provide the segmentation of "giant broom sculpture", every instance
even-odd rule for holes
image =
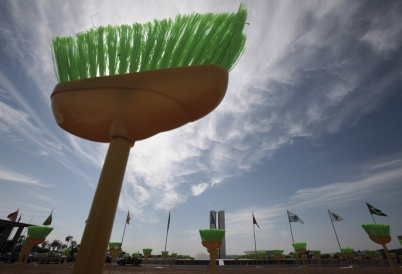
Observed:
[[[52,109],[56,121],[61,128],[74,135],[92,141],[110,143],[81,242],[80,255],[72,273],[102,273],[104,258],[111,233],[127,162],[130,149],[136,141],[143,140],[161,132],[171,130],[201,118],[217,107],[225,95],[228,79],[228,71],[232,69],[244,51],[246,36],[242,33],[247,15],[246,10],[241,4],[237,13],[232,13],[177,16],[175,20],[164,20],[146,24],[100,27],[77,35],[77,39],[70,37],[55,37],[52,42],[53,58],[56,74],[59,81],[51,95]]]

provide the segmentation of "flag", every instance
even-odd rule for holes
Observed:
[[[305,223],[295,214],[289,211],[287,211],[289,220],[289,222],[299,222],[303,224]]]
[[[126,220],[126,224],[129,224],[131,219],[130,215],[129,214],[129,210],[128,213]]]
[[[52,219],[52,215],[53,209],[52,211],[48,218],[44,221],[43,225],[47,226],[50,225],[51,225]]]
[[[215,219],[211,211],[210,214],[210,225],[214,225],[216,229],[216,224]]]
[[[368,208],[370,212],[370,214],[373,214],[381,216],[387,216],[386,214],[382,213],[382,211],[369,204],[366,202]]]
[[[169,210],[169,214],[167,228],[167,233],[169,231],[170,221],[170,212]]]
[[[14,212],[9,214],[7,217],[11,222],[15,222],[18,216],[19,208],[18,210]]]
[[[20,222],[22,215],[23,214],[21,214],[17,222]]]
[[[258,228],[260,229],[259,225],[258,225],[256,220],[253,214],[252,213],[253,217],[253,226],[254,224],[257,225]]]
[[[328,210],[330,217],[332,221],[339,221],[344,220],[342,217],[334,213],[329,210]]]

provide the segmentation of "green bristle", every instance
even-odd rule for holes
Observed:
[[[298,253],[296,252],[292,252],[292,255],[297,256],[298,256]]]
[[[109,249],[120,249],[122,244],[121,242],[110,242],[109,245]]]
[[[278,254],[282,254],[283,252],[283,250],[272,250],[273,254],[278,255]]]
[[[329,254],[329,257],[332,258],[334,257],[334,254]]]
[[[28,229],[27,237],[30,238],[46,238],[54,228],[53,227],[45,226],[29,226]]]
[[[73,253],[73,255],[75,258],[78,254],[79,253]]]
[[[226,230],[218,229],[201,229],[199,231],[202,241],[222,241],[225,235]]]
[[[136,253],[132,253],[132,257],[136,258],[139,257],[139,253],[135,252]]]
[[[164,255],[168,255],[169,251],[161,251],[161,254]]]
[[[25,246],[27,245],[26,239],[23,239],[22,241],[22,245]]]
[[[293,243],[292,246],[293,246],[295,250],[300,249],[306,249],[306,247],[307,243],[305,242],[295,242],[297,243]]]
[[[258,254],[261,255],[265,255],[266,253],[266,251],[259,251]]]
[[[54,256],[58,256],[58,253],[56,252],[52,252],[53,257]]]
[[[369,250],[365,250],[364,253],[368,255],[373,254],[373,251]]]
[[[89,74],[88,73],[88,68],[90,67],[89,63],[87,42],[86,39],[87,34],[81,33],[77,35],[77,41],[78,61],[78,66],[79,78],[82,79],[88,78]]]
[[[177,253],[172,253],[171,255],[172,257],[176,257],[177,255]]]
[[[118,55],[119,67],[118,72],[119,74],[123,74],[128,72],[129,59],[130,55],[130,43],[132,40],[132,28],[127,25],[123,25],[118,27],[119,42],[118,51]]]
[[[97,41],[98,43],[97,35],[97,31],[92,29],[91,30],[87,32],[86,38],[88,54],[89,72],[89,78],[93,78],[97,76],[98,65],[97,52]]]
[[[177,255],[177,258],[180,259],[182,258],[182,255]]]
[[[151,254],[152,250],[151,248],[144,248],[143,251],[144,254]]]
[[[100,27],[96,30],[98,30],[97,43],[97,60],[99,67],[99,76],[105,76],[106,74],[106,62],[107,58],[106,57],[104,33],[105,29],[106,28]]]
[[[390,236],[390,226],[385,224],[361,224],[362,227],[369,236]]]
[[[354,249],[352,248],[342,248],[342,251],[346,253],[353,253]]]
[[[71,249],[65,249],[65,251],[64,249],[62,253],[65,254],[70,254],[71,253]]]
[[[375,250],[374,255],[381,255],[381,252],[377,251],[376,252]]]
[[[320,254],[322,252],[319,250],[313,250],[313,253],[316,254]]]
[[[126,258],[130,257],[130,255],[131,254],[127,253],[125,254],[124,255],[125,259]]]
[[[106,37],[107,47],[108,65],[109,75],[113,75],[116,74],[117,60],[117,48],[118,44],[117,27],[114,27],[109,25],[108,27],[107,25],[107,32]]]
[[[395,253],[389,253],[389,256],[392,258],[396,258],[397,254]]]
[[[101,27],[77,34],[77,39],[70,37],[54,37],[52,41],[52,57],[57,79],[61,82],[110,75],[165,68],[206,64],[215,64],[223,66],[229,71],[235,66],[245,49],[246,35],[242,33],[246,22],[247,11],[242,4],[236,13],[224,13],[218,14],[210,13],[204,14],[178,15],[175,20],[167,19],[140,24]]]
[[[399,242],[402,246],[402,240],[399,240]]]
[[[303,258],[307,258],[307,255],[305,254],[302,255]]]

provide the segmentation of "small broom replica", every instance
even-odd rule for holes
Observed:
[[[22,272],[28,259],[28,256],[33,248],[35,246],[45,241],[46,238],[50,233],[53,229],[53,227],[45,226],[29,226],[27,230],[27,237],[25,242],[24,243],[22,251],[21,251],[13,272],[14,274],[18,273],[18,274]],[[23,256],[26,256],[25,260],[23,261],[22,262]]]
[[[385,253],[388,259],[394,273],[396,274],[395,266],[394,265],[388,251],[386,244],[390,242],[391,241],[390,230],[390,226],[385,224],[361,224],[362,227],[368,235],[371,240],[376,243],[382,245]]]
[[[80,254],[72,273],[102,273],[105,253],[111,233],[130,149],[136,141],[143,140],[161,132],[171,130],[204,117],[219,105],[226,92],[228,80],[228,70],[232,69],[244,51],[246,38],[243,30],[247,15],[246,9],[241,4],[237,13],[209,14],[195,14],[176,17],[174,21],[169,19],[145,24],[100,27],[81,34],[77,34],[77,39],[70,37],[55,37],[52,42],[53,60],[56,74],[59,81],[51,96],[53,114],[58,125],[68,132],[82,138],[93,141],[110,143],[91,208],[81,243]]]
[[[296,243],[292,243],[292,245],[297,253],[300,255],[301,255],[303,264],[304,266],[305,272],[308,273],[306,266],[305,260],[305,256],[304,258],[303,255],[306,251],[306,249],[307,243],[305,242],[294,242]]]
[[[201,229],[199,231],[202,242],[202,245],[207,248],[208,253],[210,253],[210,272],[211,274],[215,274],[216,272],[216,260],[218,257],[218,248],[221,246],[226,230],[218,229]]]

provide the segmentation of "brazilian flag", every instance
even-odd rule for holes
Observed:
[[[380,210],[371,205],[366,202],[368,208],[370,212],[370,214],[374,214],[380,216],[388,216]]]

